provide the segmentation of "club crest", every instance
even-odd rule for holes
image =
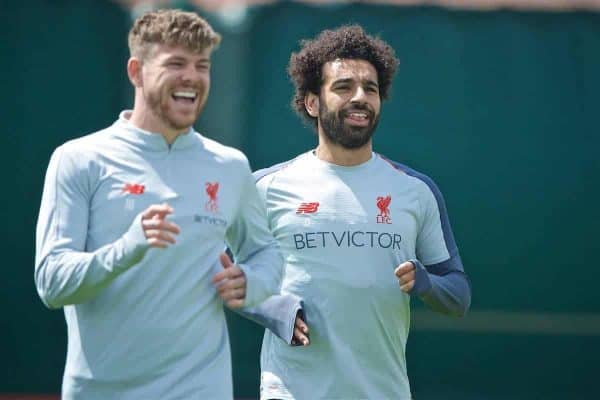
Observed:
[[[206,210],[212,213],[218,213],[218,200],[217,195],[219,188],[219,182],[206,182],[205,185],[206,194],[208,195],[208,199],[205,205]]]

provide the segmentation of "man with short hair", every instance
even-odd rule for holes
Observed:
[[[284,258],[284,276],[281,293],[246,313],[272,330],[265,333],[261,355],[261,399],[411,399],[411,394],[406,369],[405,350],[410,320],[410,297],[418,297],[433,310],[453,316],[464,316],[470,305],[470,289],[453,236],[442,195],[432,180],[422,174],[373,152],[372,137],[380,117],[381,102],[386,99],[398,62],[392,48],[381,40],[368,35],[358,26],[347,26],[334,30],[326,30],[313,40],[303,41],[301,50],[291,56],[288,72],[296,89],[292,106],[298,114],[317,129],[318,147],[292,160],[255,173],[260,194],[266,206],[270,227],[282,250]],[[301,349],[288,344],[304,344]]]
[[[266,224],[266,216],[244,154],[200,135],[192,127],[202,110],[209,94],[211,53],[221,40],[206,21],[192,13],[173,10],[146,13],[136,20],[129,34],[130,58],[127,65],[128,76],[135,89],[134,110],[122,112],[117,121],[108,128],[61,145],[53,154],[47,171],[37,229],[35,280],[40,297],[49,308],[64,308],[68,329],[68,349],[62,389],[62,399],[134,399],[231,399],[233,395],[228,333],[221,299],[231,308],[255,305],[279,289],[282,259]],[[234,265],[222,251],[225,240],[240,264]]]

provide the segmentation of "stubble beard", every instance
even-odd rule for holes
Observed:
[[[201,112],[203,105],[200,100],[194,114],[193,120],[189,123],[180,122],[170,116],[171,110],[169,104],[169,91],[166,91],[166,93],[156,92],[146,94],[146,101],[153,113],[162,123],[169,128],[178,131],[182,131],[190,128],[198,118]],[[201,93],[199,89],[197,93]]]

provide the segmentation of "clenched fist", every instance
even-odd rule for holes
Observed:
[[[415,272],[415,266],[412,262],[408,261],[399,265],[394,271],[401,289],[403,292],[408,293],[413,289],[415,282],[416,273]]]

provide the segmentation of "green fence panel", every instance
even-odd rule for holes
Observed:
[[[432,176],[445,195],[457,241],[473,286],[473,313],[463,320],[440,319],[430,325],[429,314],[417,300],[408,351],[409,374],[416,399],[534,399],[592,398],[594,364],[600,358],[600,297],[595,290],[600,277],[597,266],[600,181],[598,106],[600,102],[600,14],[585,13],[495,12],[453,11],[430,7],[395,7],[358,4],[315,7],[287,2],[251,9],[242,24],[232,24],[216,15],[207,16],[225,38],[214,56],[212,94],[197,128],[208,136],[245,150],[255,170],[288,159],[316,145],[315,135],[294,114],[289,105],[293,91],[285,72],[290,53],[298,49],[298,41],[340,24],[358,22],[393,45],[402,62],[374,140],[375,150]],[[125,72],[129,15],[113,3],[89,0],[7,2],[0,14],[0,55],[5,72],[1,100],[4,187],[3,238],[5,283],[0,295],[3,312],[0,321],[0,392],[58,392],[65,358],[66,332],[62,312],[45,310],[33,286],[34,233],[44,173],[52,150],[66,140],[100,129],[114,120],[120,110],[131,105],[131,91]],[[257,397],[261,328],[229,312],[236,396]],[[521,322],[539,315],[543,319],[539,326],[527,327]]]

